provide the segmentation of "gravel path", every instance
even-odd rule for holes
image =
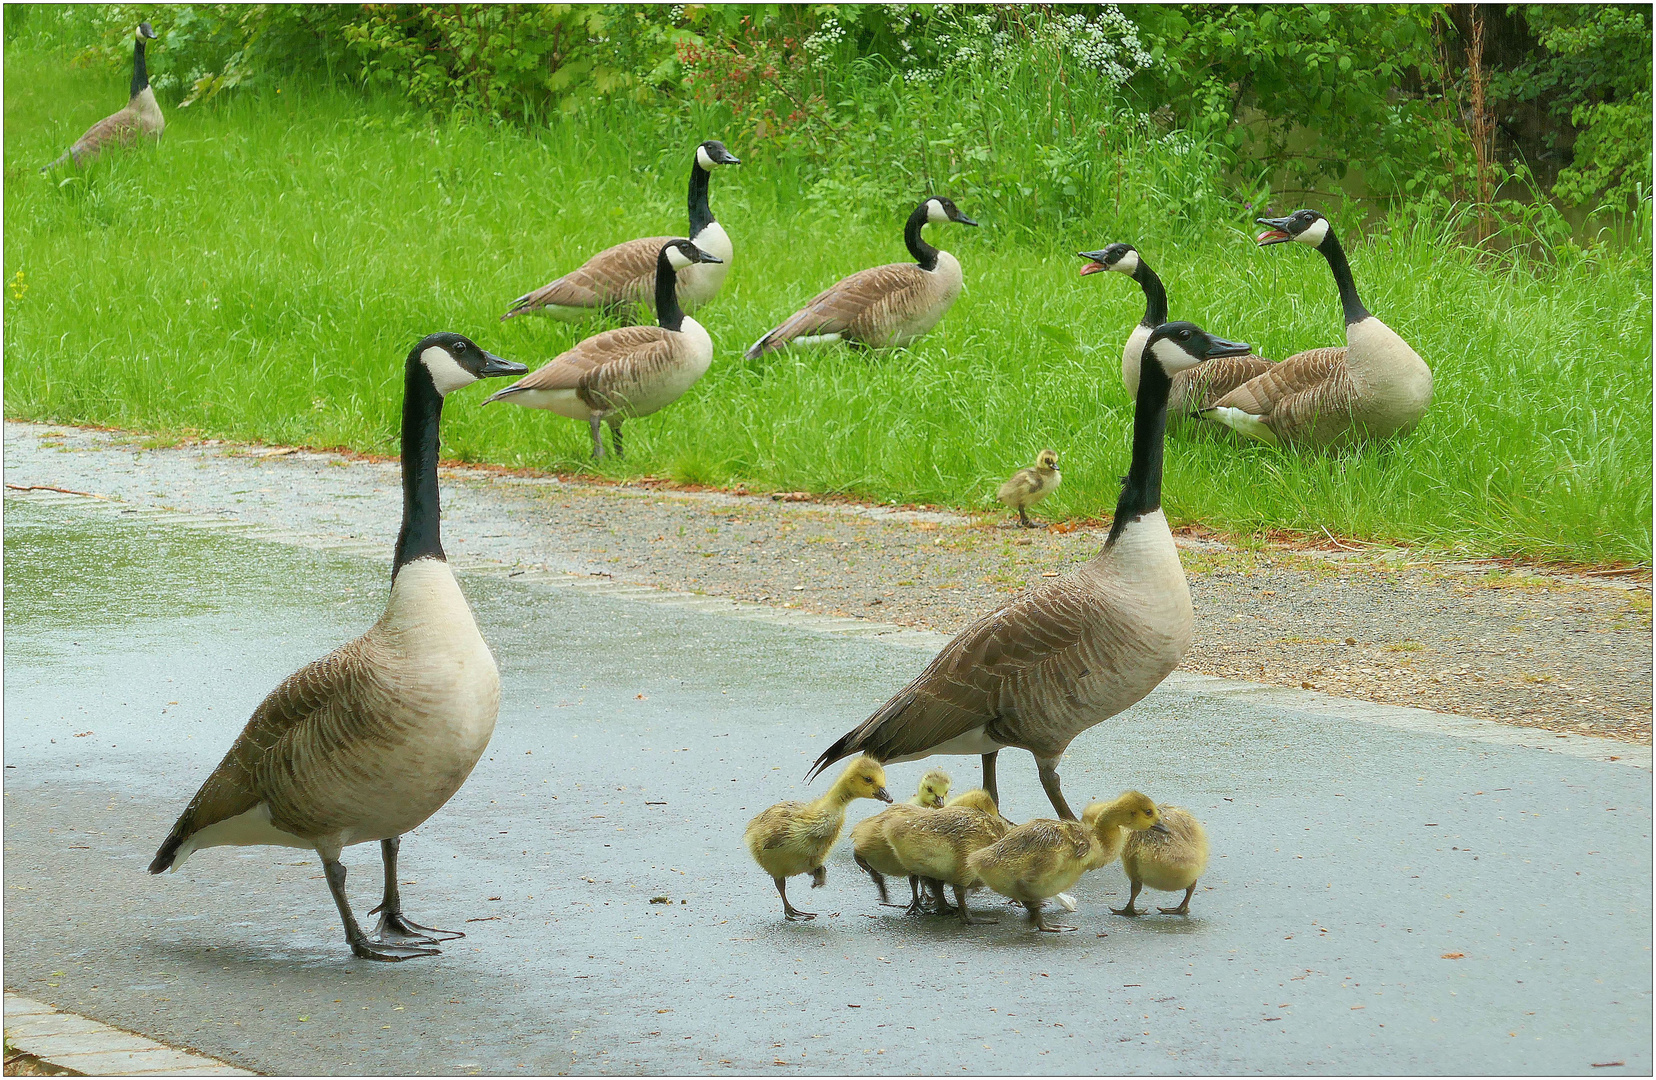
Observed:
[[[1243,549],[1190,534],[1179,538],[1197,616],[1197,639],[1183,666],[1186,670],[1488,718],[1520,725],[1649,743],[1651,734],[1652,666],[1651,590],[1648,573],[1611,578],[1514,570],[1489,563],[1444,563],[1410,553],[1315,551],[1274,545]],[[1096,551],[1104,531],[1016,531],[995,515],[966,515],[594,483],[468,467],[445,470],[445,541],[451,555],[464,555],[951,632],[994,603]],[[7,485],[47,485],[197,513],[232,515],[240,521],[296,527],[391,544],[401,512],[397,465],[313,452],[217,443],[158,447],[130,434],[7,422],[5,440]]]

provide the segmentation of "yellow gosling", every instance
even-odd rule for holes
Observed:
[[[947,909],[941,887],[946,884],[954,888],[957,912],[963,924],[994,923],[995,919],[972,919],[966,900],[967,892],[983,884],[968,866],[968,856],[1002,838],[1010,828],[989,793],[980,789],[968,792],[941,810],[895,818],[884,826],[885,839],[901,864],[911,875],[934,882],[940,910]]]
[[[1110,802],[1090,804],[1084,811],[1082,821],[1033,820],[1011,830],[997,842],[972,854],[967,860],[970,870],[993,890],[1024,905],[1036,930],[1058,932],[1074,930],[1073,926],[1046,923],[1041,911],[1046,900],[1069,889],[1085,872],[1102,867],[1119,856],[1126,842],[1127,832],[1161,828],[1156,804],[1141,793],[1130,791]]]
[[[1029,517],[1026,511],[1057,489],[1061,482],[1057,453],[1050,449],[1042,449],[1033,466],[1021,469],[999,487],[996,497],[1004,504],[1018,511],[1021,527],[1035,529],[1036,525]]]
[[[1116,914],[1130,916],[1141,914],[1134,906],[1142,886],[1173,893],[1184,889],[1184,898],[1178,906],[1158,908],[1164,914],[1188,915],[1190,900],[1197,882],[1205,871],[1209,856],[1209,846],[1205,830],[1188,810],[1163,803],[1158,809],[1165,832],[1152,831],[1130,833],[1120,857],[1131,886],[1129,901],[1123,909],[1113,909]]]
[[[855,862],[870,876],[878,891],[881,905],[903,907],[890,901],[885,878],[889,876],[902,876],[905,872],[884,838],[883,827],[891,818],[924,809],[942,808],[947,798],[952,782],[948,772],[936,767],[928,771],[920,781],[915,796],[906,803],[891,807],[858,823],[851,832]],[[907,910],[912,913],[920,911],[921,907],[918,877],[910,876],[912,900]]]
[[[922,777],[915,796],[909,801],[910,805],[935,809],[943,807],[948,798],[952,783],[950,775],[941,768],[933,768]]]
[[[825,859],[843,831],[847,804],[858,798],[872,798],[889,803],[893,801],[885,786],[883,766],[868,757],[859,757],[846,769],[828,792],[812,802],[787,801],[770,807],[749,821],[744,834],[747,847],[756,862],[771,876],[782,899],[786,920],[813,919],[816,914],[795,909],[786,897],[785,878],[810,872],[814,889],[826,883]]]

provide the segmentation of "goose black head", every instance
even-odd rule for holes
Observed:
[[[1329,223],[1323,215],[1311,209],[1302,209],[1287,217],[1274,219],[1268,218],[1257,218],[1256,223],[1267,227],[1267,231],[1259,235],[1257,242],[1260,247],[1291,241],[1305,243],[1313,247],[1320,246],[1329,233]]]
[[[714,167],[724,165],[740,165],[741,161],[731,153],[720,140],[707,140],[698,146],[696,153],[696,160],[703,170],[711,171]]]
[[[950,199],[945,197],[932,197],[922,204],[926,210],[926,221],[930,223],[938,223],[950,221],[974,227],[978,226],[978,222],[964,215]]]
[[[444,395],[483,378],[523,375],[528,366],[492,355],[462,335],[450,332],[430,334],[415,346],[414,355],[425,368],[439,394]]]
[[[722,259],[697,247],[694,243],[686,239],[675,239],[664,245],[661,253],[676,272],[697,263],[723,263]]]
[[[142,39],[155,40],[158,36],[148,21],[139,23],[135,32],[136,37]]]
[[[1092,261],[1079,272],[1084,276],[1105,271],[1117,271],[1132,275],[1137,271],[1139,264],[1139,255],[1132,245],[1118,242],[1110,244],[1097,251],[1076,253],[1081,257]]]
[[[1141,363],[1153,358],[1169,376],[1214,357],[1247,355],[1252,347],[1245,343],[1235,343],[1211,335],[1193,323],[1180,321],[1165,323],[1154,330],[1147,341]]]

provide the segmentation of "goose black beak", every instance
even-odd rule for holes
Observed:
[[[885,787],[879,787],[874,793],[874,797],[886,803],[893,803],[894,799]]]
[[[1247,343],[1237,343],[1214,337],[1210,335],[1206,354],[1208,358],[1217,357],[1241,356],[1251,354],[1251,345]]]
[[[964,225],[975,227],[979,226],[978,222],[957,211],[951,216],[951,220]]]
[[[1149,831],[1154,831],[1164,835],[1171,835],[1170,830],[1161,822],[1159,821],[1151,826]]]
[[[484,351],[482,366],[478,372],[478,377],[483,378],[512,376],[519,376],[527,373],[528,367],[524,364],[504,359]]]
[[[1258,218],[1256,224],[1267,226],[1267,230],[1259,235],[1256,240],[1258,246],[1267,246],[1291,240],[1294,236],[1286,230],[1291,219],[1287,218],[1274,219]]]
[[[708,252],[698,249],[698,254],[697,261],[703,263],[709,263],[718,264],[723,262],[722,259]]]
[[[1092,252],[1077,252],[1078,256],[1093,261],[1088,265],[1083,267],[1080,272],[1081,277],[1110,269],[1104,261],[1104,253],[1102,250]]]

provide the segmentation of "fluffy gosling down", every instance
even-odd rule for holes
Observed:
[[[826,883],[825,859],[843,830],[847,805],[857,798],[872,798],[889,803],[893,801],[885,786],[883,766],[868,757],[860,757],[847,768],[829,791],[812,802],[787,801],[774,805],[752,819],[745,830],[745,843],[756,862],[772,877],[782,901],[786,920],[813,919],[816,914],[795,909],[787,898],[785,881],[788,877],[811,873],[813,889]]]
[[[1129,832],[1162,828],[1157,807],[1147,796],[1131,790],[1109,803],[1094,803],[1085,808],[1081,821],[1035,819],[1017,827],[993,844],[974,852],[967,860],[969,869],[991,889],[1024,905],[1036,930],[1059,933],[1076,929],[1072,926],[1046,923],[1041,911],[1046,900],[1065,891],[1087,872],[1102,867],[1120,855]]]
[[[1044,499],[1059,487],[1061,480],[1057,452],[1044,448],[1039,454],[1034,465],[1020,470],[1000,486],[997,495],[1000,502],[1018,511],[1021,527],[1028,528],[1038,527],[1028,518],[1027,510]]]
[[[884,826],[895,817],[943,807],[952,783],[948,773],[941,769],[931,769],[922,777],[914,797],[903,804],[893,806],[858,823],[852,830],[853,856],[858,866],[868,873],[878,892],[881,904],[887,906],[904,906],[890,902],[886,882],[888,876],[902,876],[906,872],[885,838]],[[912,899],[907,909],[917,913],[921,907],[918,876],[910,876]]]
[[[1141,913],[1134,905],[1143,886],[1161,891],[1172,892],[1184,891],[1183,901],[1177,907],[1159,907],[1163,914],[1188,915],[1190,900],[1197,882],[1205,871],[1209,856],[1209,844],[1202,825],[1184,808],[1163,804],[1158,809],[1164,831],[1149,831],[1130,833],[1119,857],[1132,887],[1126,907],[1112,910],[1118,915],[1133,916]]]
[[[939,811],[894,817],[884,828],[884,836],[899,863],[911,876],[935,883],[939,911],[947,911],[941,888],[945,885],[953,887],[958,917],[966,925],[999,922],[995,919],[972,918],[967,905],[967,893],[984,883],[968,863],[972,854],[1004,837],[1012,826],[1000,816],[996,804],[986,791],[978,789],[966,793],[953,803]]]

